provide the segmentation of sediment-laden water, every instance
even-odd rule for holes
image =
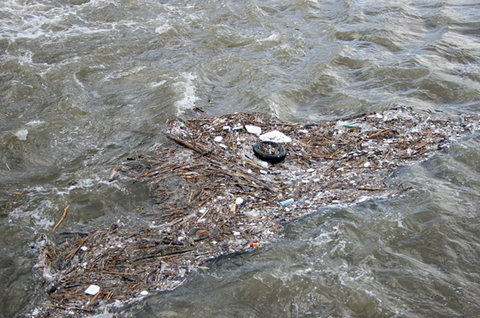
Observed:
[[[135,153],[147,152],[160,140],[156,134],[141,134],[135,131],[162,132],[166,119],[175,115],[186,116],[196,106],[213,115],[237,111],[256,111],[277,115],[281,120],[294,122],[335,120],[400,104],[444,118],[463,113],[480,114],[480,2],[472,1],[192,1],[93,1],[5,0],[0,10],[0,317],[24,317],[44,298],[44,289],[34,268],[39,256],[34,244],[38,235],[51,230],[69,204],[69,213],[62,227],[77,231],[88,231],[111,223],[138,208],[152,204],[146,189],[109,182],[110,171],[120,162]],[[460,139],[425,163],[400,168],[390,178],[413,189],[398,196],[372,200],[353,206],[333,206],[321,209],[288,227],[286,237],[248,254],[222,258],[174,291],[152,296],[115,314],[121,317],[475,317],[480,309],[480,239],[479,202],[480,180],[480,136],[473,134]]]

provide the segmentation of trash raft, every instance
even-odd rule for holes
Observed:
[[[89,233],[55,232],[41,237],[40,242],[41,259],[38,267],[46,287],[46,301],[36,309],[33,316],[66,317],[79,317],[110,311],[153,293],[175,289],[194,273],[208,269],[208,261],[223,255],[249,251],[282,235],[285,224],[327,205],[353,203],[379,196],[394,195],[411,189],[401,184],[392,184],[387,176],[398,167],[425,160],[435,152],[447,146],[449,141],[465,132],[474,131],[479,123],[468,116],[449,120],[416,113],[406,107],[398,107],[381,112],[365,114],[356,118],[315,124],[300,124],[284,123],[260,113],[238,113],[199,119],[185,120],[174,118],[168,121],[169,127],[161,144],[156,146],[152,154],[136,155],[115,168],[111,175],[111,182],[141,182],[149,186],[155,204],[149,209],[142,209],[106,228],[98,229]]]

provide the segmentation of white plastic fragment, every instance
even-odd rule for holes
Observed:
[[[263,141],[270,141],[280,143],[288,143],[292,141],[292,139],[281,132],[276,130],[274,130],[260,136],[259,138]]]
[[[100,287],[97,285],[90,285],[85,291],[86,294],[94,296],[95,295],[100,291]]]
[[[239,197],[235,200],[236,205],[239,205],[243,203],[244,201],[244,199]]]
[[[19,130],[14,134],[18,139],[23,141],[27,139],[28,131],[27,129],[21,129]]]
[[[143,290],[140,294],[140,295],[145,296],[149,294],[149,292],[145,290]]]
[[[270,166],[268,162],[260,160],[257,160],[256,163],[262,167],[266,169],[268,169]]]
[[[84,246],[83,245],[80,249],[83,251],[89,250],[88,249],[88,247]]]
[[[254,134],[258,136],[262,133],[262,131],[261,127],[256,126],[252,125],[245,125],[245,128],[249,133]]]
[[[235,125],[232,129],[233,130],[239,130],[243,129],[243,126],[240,124]]]
[[[229,130],[231,130],[231,126],[227,125],[225,125],[225,127],[224,125],[222,129],[225,130],[231,131]]]
[[[222,136],[218,136],[214,138],[214,141],[216,142],[220,142],[224,139],[223,138]]]

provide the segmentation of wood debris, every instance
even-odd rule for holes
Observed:
[[[38,317],[50,312],[51,316],[78,317],[101,312],[106,308],[137,300],[147,294],[178,288],[190,274],[209,268],[205,263],[219,256],[247,251],[282,235],[284,225],[325,205],[354,203],[360,199],[396,194],[410,189],[388,183],[388,175],[398,167],[425,160],[437,150],[446,147],[451,139],[476,129],[478,121],[468,117],[457,120],[446,120],[416,113],[405,107],[398,107],[378,113],[366,114],[353,119],[313,124],[297,124],[285,123],[261,114],[238,113],[192,120],[171,119],[164,143],[155,149],[154,154],[137,156],[112,170],[112,179],[121,182],[142,182],[148,185],[155,202],[152,209],[144,210],[106,228],[84,233],[52,233],[41,238],[41,269],[47,290],[47,301],[37,309]],[[291,138],[291,142],[284,144],[288,154],[283,162],[271,165],[256,158],[251,146],[259,140],[259,135],[247,132],[245,125],[260,127],[263,133],[276,130]],[[100,292],[94,296],[86,295],[84,291],[92,284],[100,286]]]

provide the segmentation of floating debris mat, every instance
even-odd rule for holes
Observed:
[[[41,269],[47,288],[47,300],[39,312],[61,313],[62,317],[98,313],[110,306],[118,306],[155,292],[176,289],[193,272],[208,269],[208,261],[221,255],[247,251],[282,235],[285,223],[312,212],[325,205],[353,203],[369,198],[394,194],[409,190],[400,184],[390,184],[387,177],[395,168],[424,160],[463,132],[475,130],[479,122],[469,117],[446,120],[412,112],[410,108],[398,107],[381,112],[366,114],[353,119],[313,124],[297,124],[285,123],[258,113],[239,113],[191,120],[171,119],[163,143],[155,147],[154,154],[138,156],[115,168],[111,177],[118,182],[141,182],[148,185],[155,202],[152,208],[139,211],[107,228],[87,233],[61,233],[42,237],[41,243]]]

